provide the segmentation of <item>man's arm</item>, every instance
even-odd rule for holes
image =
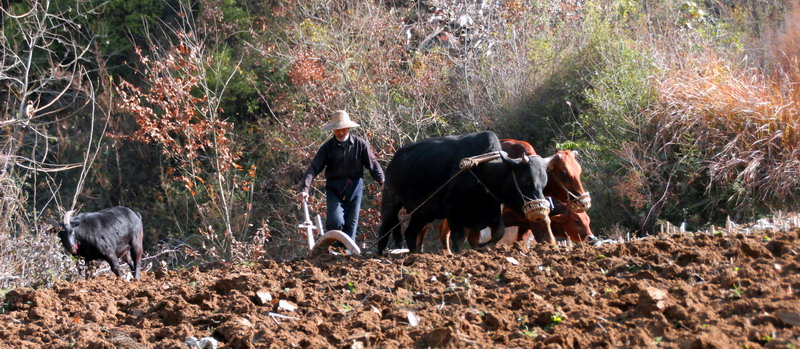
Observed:
[[[328,148],[326,142],[319,148],[314,158],[311,163],[307,169],[304,173],[301,183],[300,190],[301,193],[307,193],[310,185],[313,180],[326,166],[325,160],[327,157]]]
[[[385,179],[383,171],[373,152],[369,143],[365,139],[364,142],[367,156],[362,158],[366,160],[366,163],[362,163],[370,172],[371,177],[376,180],[382,187]]]

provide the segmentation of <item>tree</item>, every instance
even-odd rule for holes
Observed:
[[[35,222],[53,202],[60,205],[60,198],[56,193],[61,185],[53,177],[54,173],[76,168],[82,169],[75,182],[76,189],[67,209],[75,208],[77,199],[102,140],[102,131],[98,131],[94,126],[107,121],[110,97],[106,88],[108,82],[102,60],[97,59],[97,44],[89,30],[79,22],[94,12],[85,2],[77,2],[67,8],[55,6],[51,1],[27,0],[2,9],[2,35],[0,43],[3,58],[0,67],[0,103],[5,106],[0,123],[7,137],[1,139],[0,156],[2,163],[0,170],[0,186],[4,199],[0,207],[0,231],[20,232],[26,229],[29,222]],[[69,144],[54,136],[63,121],[78,114],[87,116],[90,124],[86,144],[71,144],[83,148],[82,159],[64,164],[64,151]],[[47,192],[40,192],[39,182],[46,183]]]
[[[183,22],[176,26],[164,24],[160,27],[165,33],[162,37],[174,37],[174,42],[162,42],[148,41],[148,57],[140,47],[136,49],[141,68],[139,77],[145,87],[140,87],[123,80],[117,86],[120,111],[133,116],[140,129],[125,138],[157,145],[168,162],[165,171],[166,182],[161,184],[170,202],[179,202],[187,197],[194,211],[187,214],[197,218],[189,220],[189,231],[199,232],[202,239],[200,244],[212,258],[228,260],[252,258],[262,240],[254,239],[254,249],[240,248],[243,241],[250,236],[249,218],[256,167],[244,168],[238,164],[241,154],[233,138],[233,124],[223,118],[221,104],[231,81],[240,70],[238,64],[229,67],[221,52],[221,43],[212,35],[204,35],[215,30],[199,30],[190,10],[183,2],[179,10]],[[265,238],[266,229],[256,230],[258,237]]]

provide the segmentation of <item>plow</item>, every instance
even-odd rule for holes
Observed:
[[[298,227],[305,230],[309,249],[309,256],[313,256],[328,250],[330,246],[338,242],[345,248],[348,254],[353,255],[361,255],[361,250],[352,238],[340,230],[334,230],[324,231],[320,214],[316,215],[314,221],[312,222],[307,200],[303,200],[302,205],[304,216],[304,221]]]

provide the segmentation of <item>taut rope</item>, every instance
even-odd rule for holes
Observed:
[[[587,211],[591,206],[591,199],[589,193],[585,191],[582,195],[577,195],[570,191],[561,181],[558,177],[554,177],[555,182],[568,194],[568,200],[567,205],[569,209],[576,213],[582,213]]]
[[[464,158],[459,163],[460,170],[422,202],[422,203],[407,214],[411,215],[426,203],[461,173],[478,165],[485,162],[500,158],[502,154],[506,153],[502,151],[496,151],[492,152]],[[371,249],[381,240],[401,224],[400,221],[391,228],[387,230],[387,232],[379,236],[377,240],[368,246],[370,247],[363,249],[366,251]],[[493,196],[494,196],[490,191],[488,192]]]

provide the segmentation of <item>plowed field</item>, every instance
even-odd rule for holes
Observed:
[[[517,246],[470,250],[451,256],[424,253],[396,258],[356,257],[330,254],[282,263],[271,261],[258,265],[219,265],[176,271],[145,272],[141,280],[127,282],[107,273],[90,280],[58,284],[50,289],[19,289],[8,292],[0,316],[0,346],[18,348],[187,348],[186,337],[211,337],[218,341],[218,348],[327,348],[422,348],[426,347],[539,348],[620,347],[717,348],[799,347],[800,339],[800,230],[792,229],[779,233],[686,233],[655,236],[623,243],[573,247]]]

